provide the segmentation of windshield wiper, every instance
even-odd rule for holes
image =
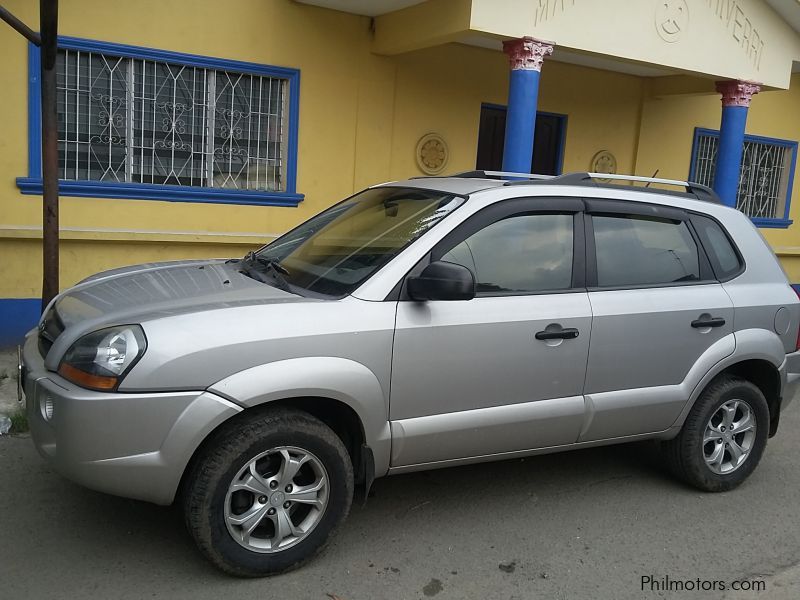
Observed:
[[[289,271],[276,260],[267,258],[256,254],[255,252],[251,251],[241,261],[253,265],[262,266],[275,271],[282,275],[286,276],[290,275]]]
[[[288,282],[284,277],[290,275],[289,271],[284,267],[278,261],[260,256],[251,251],[242,260],[242,265],[250,271],[254,271],[259,274],[269,270],[273,280],[279,288],[285,291],[290,291],[290,287]],[[262,277],[258,277],[262,282],[267,283]]]

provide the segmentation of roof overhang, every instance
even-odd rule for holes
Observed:
[[[394,55],[451,42],[501,49],[502,40],[528,36],[551,42],[556,46],[555,60],[648,77],[687,75],[709,79],[738,79],[758,82],[769,88],[788,88],[793,68],[800,63],[800,0],[666,0],[655,2],[620,0],[585,2],[568,0],[296,0],[304,3],[371,16],[375,18],[375,35],[372,48],[377,54]]]
[[[373,17],[403,9],[423,2],[426,0],[297,0],[298,2],[349,13]]]

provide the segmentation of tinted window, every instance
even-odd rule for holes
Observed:
[[[441,260],[462,264],[472,270],[476,277],[478,293],[522,293],[566,289],[571,287],[573,251],[573,216],[564,214],[521,214],[498,221],[477,232],[445,254]]]
[[[726,279],[736,274],[741,269],[741,262],[737,253],[728,237],[719,225],[711,219],[705,217],[695,216],[693,220],[718,278]]]
[[[342,296],[350,293],[375,272],[463,203],[464,199],[449,194],[406,188],[379,187],[366,190],[312,218],[257,252],[262,259],[278,262],[284,272],[280,278],[294,291],[306,290],[323,295]]]
[[[700,280],[698,250],[686,224],[680,221],[634,216],[606,216],[596,215],[591,217],[594,228],[597,262],[598,285],[605,287],[648,285]]]

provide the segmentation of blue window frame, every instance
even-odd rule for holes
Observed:
[[[764,228],[787,228],[793,223],[789,218],[791,197],[799,142],[752,135],[745,135],[741,173],[737,196],[737,208],[750,217],[756,226]],[[695,128],[689,179],[709,186],[713,185],[719,139],[719,130]]]
[[[253,205],[296,206],[304,197],[296,191],[300,70],[59,36],[58,90],[60,195]],[[29,176],[16,179],[22,194],[42,194],[41,139],[40,52],[33,44],[29,45]]]

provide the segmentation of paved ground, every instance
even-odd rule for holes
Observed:
[[[234,580],[218,573],[197,554],[175,510],[101,495],[78,487],[60,478],[35,454],[29,437],[0,437],[0,598],[138,599],[143,598],[251,600],[257,598],[365,600],[390,599],[531,599],[722,598],[722,593],[660,593],[641,589],[641,577],[732,582],[744,578],[766,581],[765,593],[728,594],[725,598],[800,598],[800,521],[798,505],[800,488],[800,403],[795,403],[784,418],[781,435],[771,441],[761,466],[741,489],[724,495],[704,495],[675,482],[661,471],[650,445],[630,445],[401,476],[378,481],[367,508],[355,508],[340,535],[324,555],[300,571],[268,580]]]
[[[19,410],[19,405],[17,401],[17,391],[16,387],[17,369],[17,354],[16,349],[0,349],[0,415],[9,415]]]

